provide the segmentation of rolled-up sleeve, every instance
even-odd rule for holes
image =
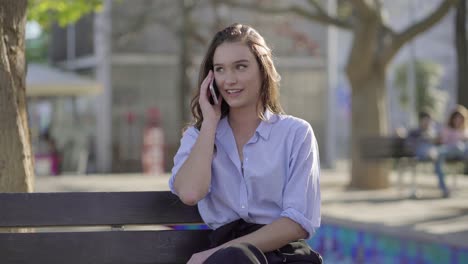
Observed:
[[[193,127],[189,127],[184,133],[182,137],[180,142],[180,146],[174,158],[174,165],[171,172],[171,176],[169,180],[169,187],[172,193],[177,194],[174,189],[174,183],[176,175],[184,163],[187,159],[191,151],[191,150],[195,143],[199,133],[197,129]]]
[[[321,204],[320,185],[319,180],[320,172],[319,149],[313,131],[309,124],[307,123],[297,129],[294,137],[292,151],[289,162],[289,170],[288,179],[284,190],[283,199],[283,211],[280,216],[289,218],[303,227],[308,233],[308,238],[314,234],[316,228],[320,227],[321,215],[320,210]]]

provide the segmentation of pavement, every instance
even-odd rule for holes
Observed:
[[[403,183],[399,188],[397,173],[392,173],[391,177],[392,185],[389,189],[367,191],[359,190],[351,190],[348,185],[350,179],[346,165],[339,164],[336,169],[323,169],[321,173],[322,215],[322,222],[377,233],[429,242],[436,242],[468,249],[468,175],[459,175],[456,186],[449,198],[441,198],[441,194],[437,186],[437,178],[433,173],[426,171],[421,171],[417,178],[418,185],[418,198],[413,198],[409,175],[404,179]],[[168,190],[168,174],[156,176],[137,174],[109,174],[105,175],[80,175],[44,176],[36,178],[36,192],[66,192],[99,191],[143,191]],[[452,186],[452,175],[447,178],[448,186]]]

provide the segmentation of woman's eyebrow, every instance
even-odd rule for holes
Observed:
[[[245,63],[247,63],[250,61],[247,59],[242,59],[240,60],[235,61],[231,64]],[[213,64],[213,66],[221,66],[224,64],[220,63],[217,63]]]

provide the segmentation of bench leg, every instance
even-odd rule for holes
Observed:
[[[413,199],[416,199],[420,197],[420,194],[418,193],[417,186],[417,161],[413,161],[412,163],[411,170],[412,180],[411,185],[411,189],[409,197]]]
[[[454,169],[453,175],[452,192],[457,190],[458,180],[459,174],[463,174],[464,172],[464,163],[462,162],[459,163],[454,165],[457,166]]]
[[[397,160],[396,163],[396,165],[398,173],[398,189],[401,191],[403,188],[403,179],[404,169],[402,165],[400,160]]]
[[[453,178],[452,191],[455,191],[457,187],[457,183],[458,173],[454,173]]]
[[[396,166],[398,175],[397,184],[398,192],[401,197],[406,196],[406,190],[404,184],[404,180],[405,174],[409,173],[408,172],[408,169],[410,166],[411,165],[409,161],[405,159],[397,159],[396,162]]]

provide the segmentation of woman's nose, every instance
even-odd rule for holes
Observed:
[[[237,81],[237,75],[236,77],[235,73],[229,72],[227,72],[225,76],[225,83],[228,84],[235,84]]]

